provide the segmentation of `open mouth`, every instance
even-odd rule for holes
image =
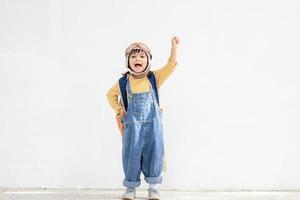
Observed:
[[[142,67],[142,65],[140,64],[135,64],[135,67]]]

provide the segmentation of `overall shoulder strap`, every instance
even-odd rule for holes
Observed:
[[[121,94],[121,99],[126,111],[127,111],[127,104],[128,106],[127,97],[127,93],[126,89],[127,81],[127,75],[123,75],[119,80],[119,86]]]
[[[159,99],[158,90],[156,82],[156,79],[154,73],[151,71],[150,71],[147,76],[151,84],[153,89],[154,89],[155,95],[158,105],[159,105]]]

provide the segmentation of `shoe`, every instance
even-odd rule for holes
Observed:
[[[135,188],[127,188],[125,192],[122,196],[122,200],[134,200],[134,199],[136,196],[136,192]]]
[[[151,200],[159,200],[160,198],[160,193],[155,189],[148,189],[148,199]]]

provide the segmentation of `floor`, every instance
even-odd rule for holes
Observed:
[[[14,189],[0,188],[0,200],[119,200],[123,190],[95,189],[27,189]],[[300,200],[300,191],[193,191],[161,190],[161,200]],[[143,200],[147,199],[147,190],[137,190],[137,200]]]

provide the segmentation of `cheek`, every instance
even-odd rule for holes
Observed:
[[[147,58],[143,59],[143,61],[146,65],[147,63]]]
[[[131,60],[129,60],[129,66],[133,66],[133,61]]]

